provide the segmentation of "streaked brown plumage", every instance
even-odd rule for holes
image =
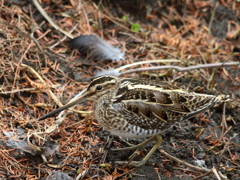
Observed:
[[[169,128],[177,122],[188,119],[218,103],[228,100],[228,96],[218,96],[194,93],[174,86],[167,82],[153,81],[138,79],[134,79],[130,78],[122,79],[112,76],[106,75],[98,77],[93,80],[85,91],[82,96],[70,103],[40,118],[40,120],[44,119],[72,106],[87,100],[90,100],[94,102],[94,113],[97,120],[103,127],[105,129],[114,135],[131,138],[136,138],[151,137],[151,138],[136,146],[127,148],[121,148],[124,150],[128,149],[141,148],[151,141],[156,139],[156,144],[149,153],[142,161],[130,163],[135,166],[139,166],[144,164],[150,156],[161,143],[161,139],[160,134]]]

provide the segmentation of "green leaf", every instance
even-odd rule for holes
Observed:
[[[137,23],[133,24],[131,27],[131,31],[136,32],[138,32],[140,30],[141,26]]]
[[[125,17],[124,15],[122,18],[123,21],[126,21],[127,19],[126,15]]]

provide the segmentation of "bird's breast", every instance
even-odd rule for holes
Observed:
[[[147,129],[138,125],[138,124],[141,120],[144,123],[148,120],[143,117],[140,117],[131,113],[124,108],[126,108],[124,103],[111,103],[105,104],[103,101],[102,103],[98,103],[94,105],[94,111],[95,117],[100,125],[106,130],[110,132],[111,134],[123,137],[134,138],[140,138],[152,136],[154,134],[159,134],[161,130],[157,129]]]

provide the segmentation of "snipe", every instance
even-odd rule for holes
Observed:
[[[143,165],[162,142],[161,135],[159,135],[176,123],[190,118],[219,102],[223,102],[228,100],[228,96],[218,96],[194,93],[177,87],[167,82],[152,81],[140,79],[134,79],[130,78],[122,79],[108,75],[95,78],[90,84],[81,97],[40,118],[42,120],[51,116],[61,111],[84,101],[89,100],[94,102],[94,111],[95,117],[102,126],[105,129],[114,135],[131,138],[139,138],[150,137],[149,139],[137,145],[125,148],[117,149],[118,150],[126,150],[142,148],[151,141],[155,140],[156,144],[152,148],[148,154],[140,161],[132,161],[130,165],[139,166]]]

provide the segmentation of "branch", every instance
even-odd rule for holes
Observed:
[[[183,67],[168,65],[170,66],[159,66],[143,68],[132,69],[124,72],[121,72],[121,76],[122,75],[133,73],[145,71],[161,70],[168,69],[174,69],[180,72],[189,71],[197,69],[208,68],[215,68],[231,66],[236,66],[240,65],[240,63],[238,62],[229,62],[225,63],[221,63],[205,64],[197,65],[195,66]]]

